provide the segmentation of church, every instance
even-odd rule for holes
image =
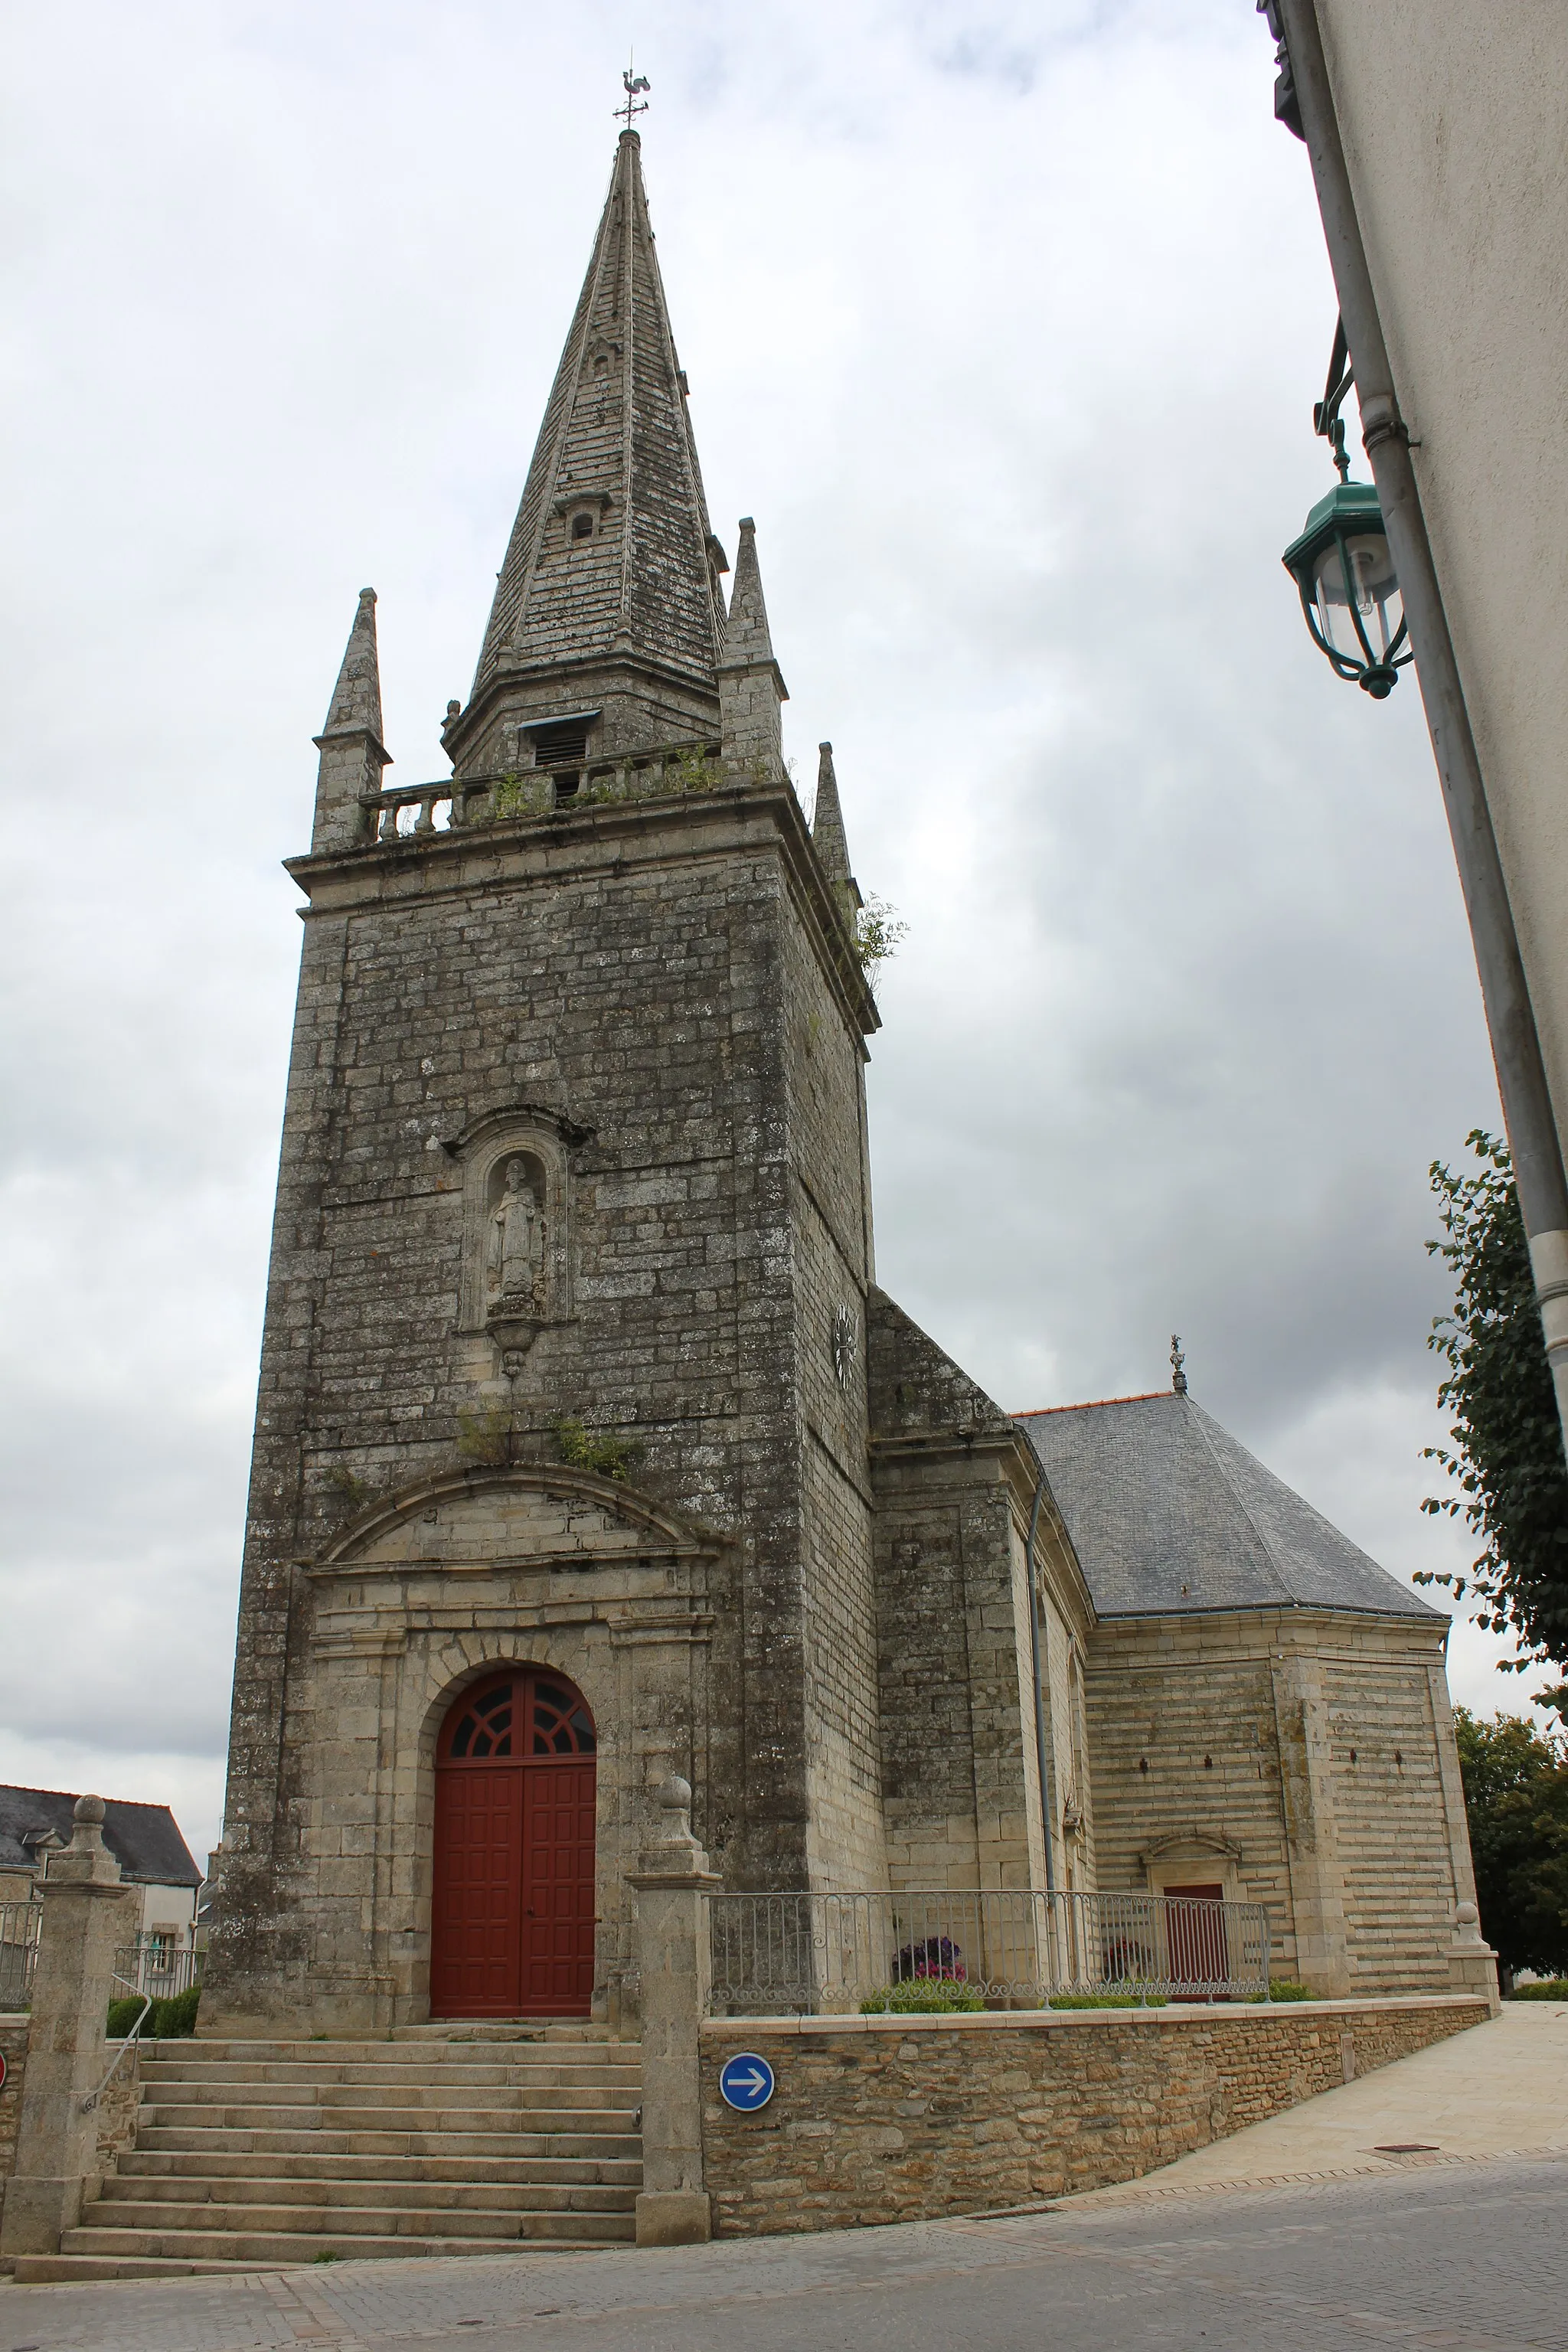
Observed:
[[[824,742],[810,823],[781,754],[782,675],[751,520],[727,550],[711,527],[641,181],[638,134],[626,130],[503,562],[468,702],[447,706],[443,780],[399,785],[383,736],[374,593],[363,593],[323,730],[311,845],[287,868],[308,901],[271,1256],[238,1630],[225,1835],[203,2033],[374,2033],[445,2019],[587,2018],[636,2030],[629,1877],[671,1772],[691,1783],[695,1829],[729,1890],[1023,1888],[1214,1893],[1268,1906],[1278,1971],[1327,1994],[1445,1991],[1454,1910],[1474,1895],[1444,1664],[1447,1624],[1257,1463],[1177,1382],[1170,1392],[1009,1416],[876,1283],[863,1071],[878,1024],[834,756]]]

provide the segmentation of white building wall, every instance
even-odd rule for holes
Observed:
[[[1568,16],[1562,0],[1315,0],[1360,224],[1441,584],[1518,928],[1560,1133],[1568,1136]]]

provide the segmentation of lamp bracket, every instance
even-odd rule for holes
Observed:
[[[1346,426],[1339,412],[1355,377],[1350,359],[1342,315],[1337,321],[1323,398],[1313,405],[1313,428],[1316,435],[1328,440],[1342,481],[1349,480],[1349,461],[1345,449]]]

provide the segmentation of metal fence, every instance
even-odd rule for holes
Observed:
[[[1058,1996],[1123,1993],[1142,2000],[1268,1999],[1270,1930],[1263,1905],[1147,1895],[989,1890],[974,1892],[891,1892],[717,1895],[710,1898],[712,2014],[853,2013],[874,2002],[902,2006],[922,1983],[972,1994],[986,2008],[1040,2007]]]
[[[155,1937],[141,1936],[134,1945],[117,1950],[113,1969],[124,1993],[133,1992],[162,2000],[182,1994],[201,1980],[205,1954],[189,1948],[173,1946]]]
[[[36,1898],[0,1903],[0,2011],[19,2011],[28,2006],[38,1945],[43,1906],[39,1899]]]

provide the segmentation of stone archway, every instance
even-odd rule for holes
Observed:
[[[448,1710],[437,1748],[430,2012],[437,2019],[587,2016],[591,2010],[595,1970],[596,1736],[592,1714],[576,1685],[549,1667],[518,1664],[490,1674],[467,1688]]]

